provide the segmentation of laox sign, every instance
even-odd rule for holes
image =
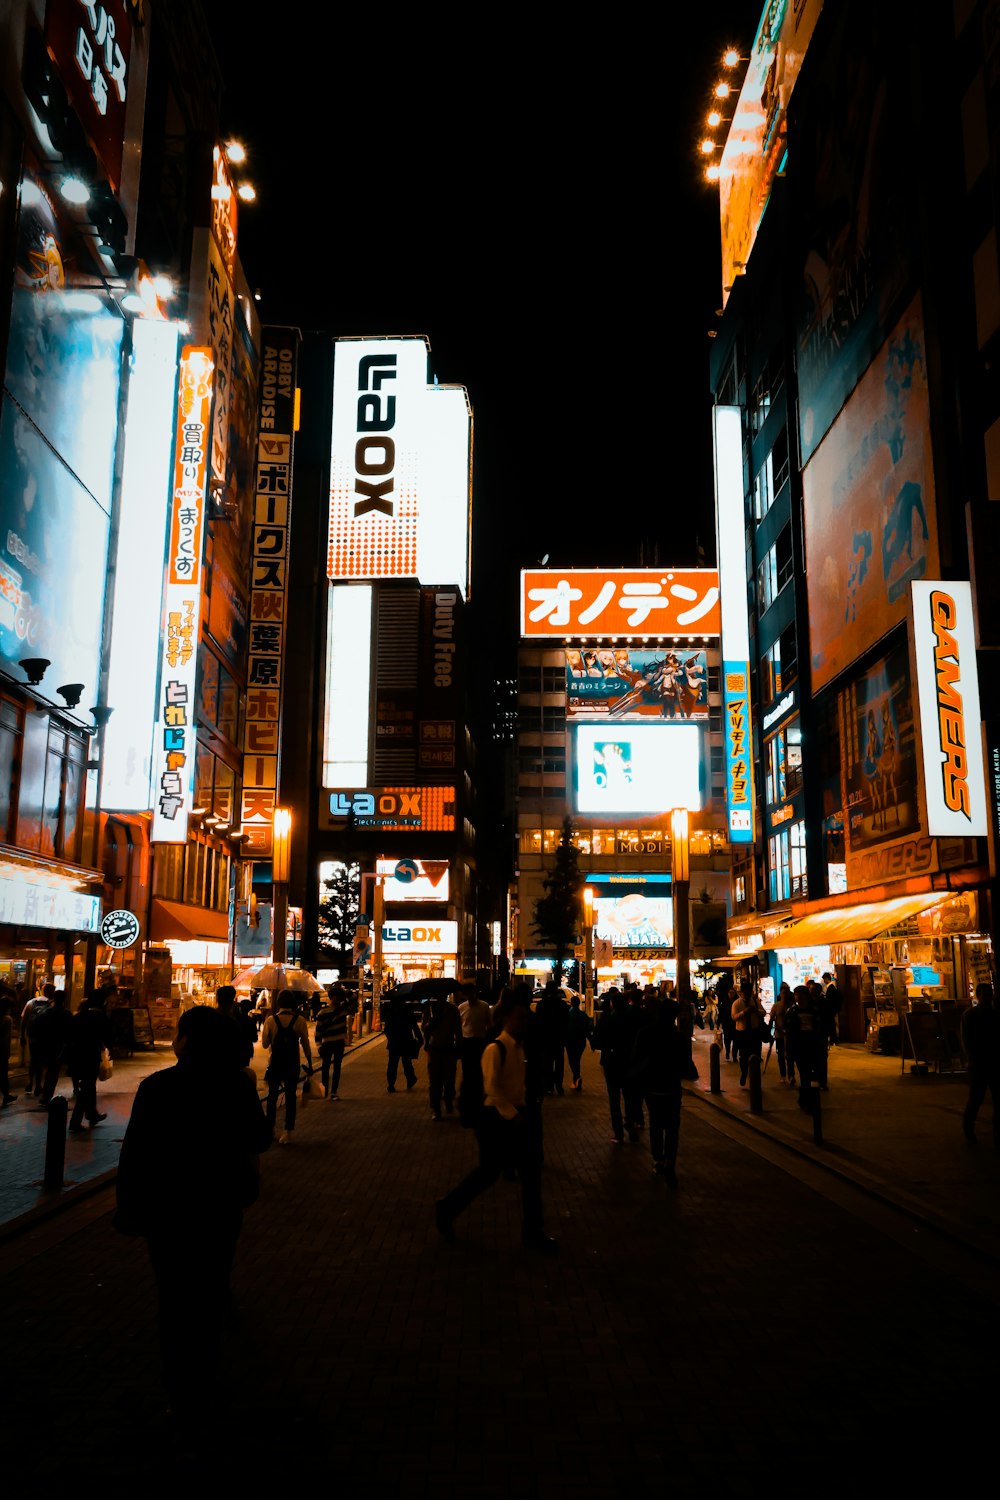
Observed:
[[[395,443],[389,436],[371,436],[367,434],[387,434],[396,424],[396,396],[392,394],[380,395],[383,382],[397,380],[396,355],[387,355],[365,356],[359,361],[357,419],[358,438],[355,449],[356,480],[355,489],[360,498],[355,502],[353,513],[356,518],[372,511],[394,516],[394,502],[388,498],[394,487],[393,476],[374,484],[368,476],[392,475],[395,464]],[[378,453],[377,460],[370,457],[373,449]]]
[[[330,812],[333,817],[347,817],[352,815],[357,819],[374,817],[377,812],[384,815],[421,818],[421,796],[420,791],[376,794],[366,791],[352,793],[330,792]]]

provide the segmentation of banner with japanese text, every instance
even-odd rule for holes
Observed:
[[[527,639],[648,639],[652,637],[712,637],[720,635],[721,623],[719,579],[716,569],[622,569],[524,570],[521,575],[521,636]]]

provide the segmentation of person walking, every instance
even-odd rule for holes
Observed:
[[[821,1006],[811,990],[804,985],[794,987],[793,995],[794,1005],[789,1014],[787,1025],[795,1063],[799,1074],[799,1092],[798,1105],[805,1113],[814,1114],[815,1106],[812,1090],[813,1082],[819,1085],[821,1058],[826,1052],[826,1039]]]
[[[732,1014],[733,1005],[736,997],[736,990],[732,983],[724,980],[720,988],[718,999],[718,1013],[724,1053],[726,1060],[736,1060],[735,1029]]]
[[[545,985],[535,1011],[545,1093],[562,1095],[564,1091],[564,1068],[569,1006],[560,986],[551,980]]]
[[[222,1330],[231,1312],[231,1273],[244,1212],[259,1196],[259,1155],[270,1146],[272,1135],[231,1027],[215,1007],[195,1006],[181,1014],[173,1046],[177,1064],[144,1078],[138,1086],[118,1161],[114,1226],[122,1234],[145,1237],[156,1284],[163,1376],[172,1417],[182,1430],[215,1424],[222,1394],[217,1383]]]
[[[970,1142],[976,1142],[975,1125],[977,1116],[988,1089],[993,1109],[993,1141],[995,1147],[1000,1148],[1000,1018],[994,1006],[994,992],[991,984],[982,983],[976,986],[975,1004],[966,1011],[962,1019],[961,1035],[969,1066],[969,1096],[963,1115],[963,1133]]]
[[[760,1060],[763,1040],[765,1035],[766,1019],[763,1007],[749,980],[743,980],[732,1008],[732,1014],[735,1030],[735,1044],[740,1067],[739,1085],[746,1086],[750,1059],[754,1055]]]
[[[570,999],[566,1025],[566,1036],[565,1049],[572,1079],[571,1088],[578,1093],[582,1090],[581,1062],[588,1042],[592,1040],[593,1032],[593,1021],[581,1007],[581,997],[575,993]]]
[[[644,1003],[643,1016],[635,1036],[630,1073],[635,1086],[640,1090],[648,1111],[649,1141],[654,1170],[671,1186],[677,1186],[676,1166],[679,1138],[682,1092],[681,1084],[686,1058],[685,1040],[677,1025],[671,1006],[653,995]]]
[[[423,1039],[405,996],[394,989],[388,1001],[383,1001],[381,1007],[382,1027],[386,1037],[387,1057],[386,1080],[388,1093],[395,1092],[399,1068],[401,1063],[408,1091],[418,1083],[413,1063],[423,1045]]]
[[[351,1011],[351,1003],[344,987],[336,984],[329,988],[327,1000],[316,1017],[314,1038],[319,1051],[321,1066],[321,1077],[324,1099],[338,1100],[344,1054],[346,1047],[348,1022]]]
[[[442,1119],[441,1107],[443,1102],[447,1113],[451,1114],[454,1109],[457,1069],[462,1033],[459,1011],[447,996],[436,996],[431,998],[423,1028],[423,1043],[428,1059],[428,1081],[432,1119],[436,1122]]]
[[[32,1035],[36,1023],[51,1005],[55,992],[55,985],[48,982],[43,985],[40,994],[27,1000],[20,1012],[20,1037],[22,1052],[26,1057],[28,1076],[26,1092],[40,1099],[43,1089],[43,1066],[40,1049],[33,1044]]]
[[[493,1012],[493,1008],[483,996],[479,995],[474,985],[466,983],[461,990],[462,999],[458,1007],[461,1029],[460,1053],[462,1070],[458,1101],[460,1122],[464,1126],[475,1126],[482,1101],[482,1057]]]
[[[236,990],[232,985],[219,986],[216,992],[216,1006],[219,1012],[229,1020],[235,1031],[237,1049],[244,1067],[248,1068],[252,1066],[256,1035],[256,1028],[237,1007]]]
[[[55,1093],[64,1059],[68,1050],[72,1020],[67,1004],[65,991],[54,991],[52,1004],[33,1021],[33,1046],[38,1052],[42,1070],[42,1090],[39,1101],[40,1107],[47,1108]]]
[[[18,1096],[11,1093],[9,1085],[9,1062],[13,1033],[13,1023],[12,1019],[13,1001],[9,995],[0,993],[0,1107],[6,1107],[15,1101]]]
[[[273,1131],[276,1123],[278,1096],[283,1088],[285,1099],[285,1128],[277,1137],[278,1144],[290,1144],[296,1121],[298,1084],[300,1067],[300,1051],[304,1056],[307,1069],[312,1069],[312,1054],[306,1020],[298,1012],[295,992],[287,989],[278,994],[276,1010],[265,1022],[261,1036],[261,1047],[271,1055],[264,1075],[268,1085],[266,1105],[266,1121]]]
[[[629,1078],[631,1063],[631,1047],[634,1035],[630,1022],[628,1000],[616,986],[607,991],[605,1009],[595,1026],[592,1044],[594,1050],[599,1052],[607,1090],[613,1138],[618,1145],[623,1143],[627,1126],[630,1141],[635,1142],[638,1138],[638,1131],[634,1123],[636,1108],[633,1098],[634,1089]]]
[[[530,1005],[516,992],[502,998],[497,1007],[499,1031],[483,1052],[484,1101],[476,1131],[480,1157],[478,1165],[435,1205],[435,1223],[440,1234],[449,1241],[455,1239],[454,1220],[507,1169],[516,1171],[522,1189],[522,1242],[525,1248],[547,1252],[556,1250],[556,1241],[544,1232],[541,1186],[541,1162],[526,1113],[526,1063],[523,1041],[531,1016]]]
[[[97,1106],[97,1086],[103,1051],[109,1047],[108,1022],[101,1000],[104,992],[100,991],[82,1001],[67,1030],[66,1056],[68,1070],[74,1082],[75,1100],[68,1127],[71,1133],[81,1132],[85,1118],[92,1128],[108,1117],[105,1112],[99,1112]]]
[[[794,1066],[788,1022],[794,1004],[791,987],[786,982],[782,982],[770,1013],[770,1018],[773,1028],[778,1066],[781,1080],[794,1087]]]

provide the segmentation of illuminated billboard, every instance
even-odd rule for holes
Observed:
[[[334,580],[414,578],[427,585],[450,584],[468,593],[472,416],[465,387],[428,384],[429,345],[422,337],[403,337],[390,339],[341,338],[335,347],[327,576]]]
[[[601,637],[644,640],[652,636],[713,637],[720,632],[719,577],[714,569],[557,569],[521,571],[521,636],[530,639],[593,639]]]
[[[583,648],[566,650],[567,719],[706,719],[709,713],[706,651],[680,652],[663,648],[657,651],[639,651],[622,648]]]
[[[194,716],[197,652],[199,640],[205,519],[213,386],[212,349],[188,345],[181,352],[171,506],[156,726],[153,756],[153,818],[151,838],[155,842],[186,843],[188,817],[193,801],[196,740]]]
[[[325,790],[321,804],[321,820],[324,827],[342,827],[350,818],[355,828],[449,832],[455,829],[455,787],[442,785]]]
[[[765,5],[720,161],[720,214],[722,243],[723,305],[749,258],[775,177],[783,171],[786,152],[786,114],[789,101],[824,0],[797,0],[796,4]]]
[[[701,781],[701,731],[696,724],[578,724],[575,729],[577,810],[597,814],[629,813],[653,814],[675,807],[700,808],[702,804]]]
[[[377,858],[376,863],[376,875],[383,878],[383,897],[386,902],[421,901],[449,901],[449,864],[448,860],[393,859]]]
[[[726,791],[728,834],[732,843],[754,842],[754,789],[751,729],[749,637],[744,517],[744,476],[741,408],[717,405],[713,413],[718,562],[722,604],[723,709],[726,756]]]
[[[929,422],[930,412],[922,312],[918,296],[887,340],[802,474],[813,692],[826,684],[909,615],[909,583],[938,572],[935,495]]]
[[[423,920],[414,924],[394,922],[384,924],[381,931],[381,944],[384,957],[406,954],[437,955],[456,955],[458,950],[458,923],[453,920],[438,921],[432,920]]]
[[[594,899],[595,921],[595,937],[609,941],[616,947],[639,948],[673,946],[674,937],[673,900],[668,897],[657,896],[649,897],[634,892],[623,896],[609,897],[599,896]]]
[[[933,836],[987,836],[988,825],[974,622],[970,582],[922,582],[912,584],[913,633],[921,733],[928,832]]]

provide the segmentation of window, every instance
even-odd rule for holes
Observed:
[[[790,688],[797,678],[797,638],[795,625],[793,621],[761,659],[761,700],[765,707]]]
[[[788,477],[789,467],[787,431],[783,428],[754,478],[753,491],[754,517],[758,522],[762,520],[771,507],[782,486]]]
[[[20,759],[22,728],[22,708],[14,701],[0,694],[0,840],[10,843],[12,836],[11,829],[15,782]]]
[[[546,693],[555,692],[564,693],[566,688],[566,673],[565,666],[559,667],[543,667],[542,672],[542,691]]]
[[[532,707],[521,711],[518,717],[518,729],[524,732],[562,732],[565,727],[565,713],[562,707],[545,707],[540,709]]]
[[[41,852],[76,862],[81,858],[82,821],[79,813],[85,773],[86,754],[82,742],[50,721],[48,736],[41,827]]]
[[[220,827],[227,828],[232,824],[235,812],[236,772],[204,743],[198,742],[196,756],[194,807],[203,810],[206,815],[217,819]]]
[[[524,664],[519,667],[518,684],[518,691],[522,693],[539,693],[541,689],[541,668],[533,664]]]
[[[779,357],[773,355],[768,361],[755,383],[751,394],[750,405],[750,418],[752,432],[754,436],[762,429],[774,402],[784,383],[784,372],[783,365]]]
[[[781,590],[791,579],[793,572],[792,539],[791,526],[786,526],[760,563],[757,570],[758,608],[762,614],[774,601]]]
[[[783,829],[769,839],[769,892],[772,903],[807,895],[805,824],[800,820],[789,829]]]
[[[799,720],[795,718],[780,728],[775,735],[765,742],[765,794],[767,804],[781,804],[801,789],[802,781],[801,758],[801,729]]]
[[[203,650],[201,656],[201,670],[198,700],[198,720],[214,728],[234,745],[240,744],[240,692],[235,680],[208,650]]]

